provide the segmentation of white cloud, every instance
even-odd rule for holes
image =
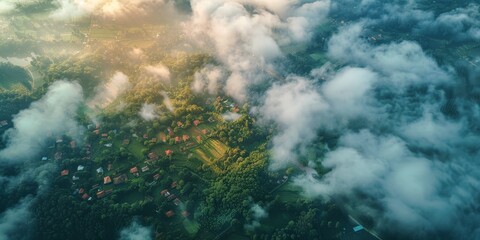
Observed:
[[[373,46],[367,43],[361,36],[363,29],[363,23],[358,23],[341,28],[339,33],[333,35],[329,42],[328,54],[334,59],[342,61],[348,64],[363,66],[367,66],[376,72],[385,76],[384,81],[388,84],[397,87],[404,87],[412,84],[439,83],[448,81],[450,76],[442,69],[437,64],[432,58],[426,55],[420,46],[416,43],[408,41],[402,41],[398,43],[392,43]]]
[[[166,83],[170,83],[170,71],[165,65],[161,64],[156,64],[158,65],[149,65],[145,67],[145,71],[152,76],[157,80]]]
[[[252,212],[252,217],[251,222],[244,225],[244,228],[247,230],[252,231],[256,228],[261,226],[260,222],[261,220],[268,217],[268,213],[267,210],[258,204],[253,204],[250,210],[251,214]]]
[[[170,112],[174,112],[174,108],[168,95],[166,92],[161,92],[161,94],[163,97],[163,102],[164,104]]]
[[[144,16],[148,14],[148,10],[153,9],[158,9],[167,6],[164,0],[137,0],[133,1],[127,0],[56,0],[58,7],[51,15],[52,18],[58,20],[74,20],[92,15],[108,18],[121,18],[127,16]]]
[[[143,119],[147,121],[151,121],[159,117],[159,116],[156,112],[156,105],[154,104],[148,104],[144,103],[143,105],[142,103],[142,107],[139,113],[139,114]]]
[[[138,221],[134,220],[128,227],[121,230],[120,235],[120,240],[147,240],[152,239],[152,230],[150,227],[146,227],[139,224]]]
[[[224,114],[222,114],[222,118],[227,121],[234,121],[240,118],[241,116],[240,114],[232,112],[228,112]]]
[[[120,96],[132,87],[132,85],[129,81],[128,76],[121,72],[117,71],[109,80],[108,82],[101,86],[96,89],[96,94],[89,102],[89,107],[95,107],[104,108],[108,106]]]
[[[275,85],[266,92],[266,98],[264,104],[259,110],[265,119],[276,123],[279,127],[279,133],[273,137],[272,157],[273,161],[270,167],[275,170],[297,162],[297,153],[300,151],[316,137],[316,131],[321,127],[318,120],[323,112],[330,108],[323,98],[311,83],[304,79],[298,78],[292,78],[290,82],[282,85]]]
[[[274,67],[270,62],[283,56],[281,49],[282,45],[286,45],[296,42],[304,42],[310,39],[312,28],[320,24],[322,19],[327,15],[330,1],[301,2],[285,0],[272,2],[259,0],[218,1],[194,0],[191,2],[193,14],[192,20],[186,32],[196,39],[206,39],[206,44],[211,43],[214,47],[217,57],[229,73],[223,88],[226,94],[241,102],[246,101],[249,86],[263,82],[269,78],[265,70]],[[247,5],[255,7],[256,11],[248,11]],[[197,81],[196,86],[201,85]]]
[[[79,106],[83,101],[83,94],[81,86],[77,83],[73,83],[64,81],[57,81],[50,86],[46,95],[36,102],[32,103],[30,108],[20,111],[13,119],[14,128],[10,129],[5,133],[8,143],[6,148],[0,151],[0,158],[15,161],[23,161],[36,155],[42,148],[49,137],[66,134],[76,138],[81,131],[81,128],[75,120],[76,112]]]
[[[191,88],[194,92],[198,93],[202,93],[206,90],[208,93],[213,95],[218,93],[219,89],[219,85],[224,78],[226,74],[222,68],[212,65],[208,65],[199,71],[195,73]]]
[[[0,215],[0,238],[2,239],[9,240],[13,239],[17,237],[26,237],[22,234],[17,234],[19,226],[26,228],[26,220],[30,218],[30,213],[29,209],[32,203],[32,197],[28,197],[21,200],[18,204],[13,207],[8,209]]]
[[[2,14],[6,14],[12,12],[15,8],[15,3],[10,1],[3,1],[1,2],[0,3],[0,15]]]

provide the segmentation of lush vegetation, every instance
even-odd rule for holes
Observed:
[[[5,120],[9,124],[0,129],[1,133],[11,126],[13,116],[46,93],[49,86],[57,80],[77,81],[82,87],[86,99],[76,118],[85,130],[85,137],[82,142],[76,142],[66,136],[55,136],[47,140],[46,148],[40,153],[49,160],[32,163],[35,168],[49,163],[53,170],[46,180],[52,182],[51,188],[40,192],[35,182],[25,181],[16,189],[7,193],[6,185],[0,186],[0,213],[28,196],[37,196],[31,207],[31,231],[37,239],[118,239],[120,231],[136,217],[145,225],[152,227],[155,239],[331,239],[342,233],[342,227],[351,223],[336,208],[301,196],[298,189],[292,188],[289,181],[299,170],[292,168],[284,172],[272,172],[268,170],[270,129],[262,129],[256,123],[256,116],[249,113],[249,104],[242,105],[223,95],[206,95],[193,93],[191,87],[196,72],[208,64],[216,64],[211,56],[204,53],[167,51],[170,46],[178,40],[170,36],[162,41],[142,40],[143,54],[140,60],[131,58],[132,47],[136,48],[139,43],[136,34],[151,35],[153,31],[173,31],[162,26],[148,26],[119,29],[113,25],[106,25],[101,28],[89,29],[94,24],[86,23],[75,27],[69,40],[60,40],[56,43],[75,49],[80,41],[84,41],[85,49],[79,54],[34,56],[28,69],[35,72],[35,86],[30,86],[31,77],[25,69],[9,64],[0,65],[1,82],[0,97],[0,121]],[[126,92],[104,106],[93,109],[89,103],[117,70],[127,75],[130,86]],[[169,69],[170,81],[160,81],[144,72],[145,66],[159,63]],[[14,43],[29,47],[24,52],[35,49],[35,43],[24,42],[21,38],[0,44],[0,52],[9,53],[4,45]],[[304,63],[289,66],[298,72],[304,72],[305,68],[322,60],[321,56],[313,56]],[[145,103],[153,105],[156,117],[147,120],[138,115]],[[22,166],[0,168],[1,176],[17,176]],[[256,204],[272,214],[255,220],[253,208]],[[32,11],[50,7],[44,2],[23,7]],[[223,114],[238,113],[238,119],[223,119]],[[299,55],[288,55],[288,59],[298,63]],[[321,146],[314,146],[313,154],[321,154]],[[179,1],[181,8],[188,9],[187,1]],[[6,84],[10,83],[22,83],[23,88]],[[0,146],[5,148],[5,141]]]

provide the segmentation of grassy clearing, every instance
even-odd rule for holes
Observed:
[[[225,152],[228,150],[228,146],[218,140],[214,139],[208,139],[200,146],[197,149],[201,151],[204,157],[206,157],[212,159],[218,159],[224,156]]]
[[[200,224],[196,221],[188,220],[190,219],[185,219],[183,222],[183,224],[186,230],[189,234],[193,236],[194,235],[198,232],[200,228]]]
[[[122,194],[119,200],[120,203],[130,203],[130,204],[138,202],[144,200],[145,196],[139,192],[131,192],[127,194]]]
[[[132,141],[131,141],[127,148],[137,159],[143,159],[144,157],[142,153],[142,149],[145,147],[139,141],[135,140],[134,140]]]
[[[277,190],[276,193],[280,198],[281,201],[286,202],[294,202],[298,200],[301,196],[301,190],[298,186],[294,186],[291,184],[288,183],[284,185]]]
[[[221,173],[222,171],[219,167],[215,165],[214,161],[219,159],[224,156],[225,152],[228,150],[228,146],[217,140],[213,139],[208,139],[203,142],[203,144],[192,150],[193,155],[212,168],[212,170],[216,173]]]
[[[175,165],[179,167],[185,167],[193,171],[194,171],[199,167],[201,167],[202,163],[202,162],[192,159],[183,159],[175,161]]]

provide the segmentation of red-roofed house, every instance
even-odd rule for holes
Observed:
[[[202,141],[201,140],[201,136],[196,136],[197,143],[198,142]]]
[[[181,139],[178,135],[176,138],[175,136],[175,143],[177,143],[181,141]]]
[[[61,171],[61,176],[67,176],[69,174],[69,170],[65,170]]]
[[[85,200],[89,198],[89,195],[86,193],[85,193],[81,196],[83,197],[81,198]]]
[[[189,140],[190,137],[187,135],[183,135],[182,137],[184,142],[187,142],[185,141]]]
[[[183,125],[184,124],[180,121],[178,121],[177,124],[178,127],[182,127]]]
[[[205,129],[203,129],[202,132],[202,134],[207,134],[207,130]]]
[[[78,193],[81,194],[83,194],[85,192],[84,188],[80,188]]]
[[[134,175],[135,176],[139,176],[138,168],[136,167],[134,167],[130,169],[130,173]]]
[[[173,151],[169,149],[165,151],[166,156],[171,156],[173,153]]]
[[[174,211],[171,210],[165,213],[165,215],[169,218],[174,216],[175,215]]]
[[[101,137],[105,137],[104,138],[108,137],[108,134],[107,133],[103,133],[102,135],[101,133]]]
[[[113,181],[112,180],[110,176],[106,176],[105,178],[104,176],[104,184],[109,184]]]
[[[200,120],[197,119],[193,121],[194,125],[197,126],[200,124]]]

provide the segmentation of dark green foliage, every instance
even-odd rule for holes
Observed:
[[[262,198],[265,194],[265,190],[262,183],[265,181],[265,175],[261,173],[265,171],[267,155],[264,148],[251,153],[248,157],[244,158],[239,155],[233,156],[236,160],[228,166],[224,174],[220,176],[213,182],[209,188],[205,190],[206,200],[201,207],[201,220],[202,226],[211,231],[219,231],[224,227],[229,226],[231,220],[236,217],[245,218],[250,207],[250,199]]]
[[[77,81],[82,87],[86,96],[88,97],[93,95],[95,87],[101,82],[102,76],[100,73],[103,65],[100,58],[92,57],[90,58],[85,58],[78,60],[71,59],[63,62],[50,65],[46,77],[47,86],[57,80],[66,79],[72,81]]]
[[[278,240],[283,239],[319,239],[319,234],[316,228],[319,224],[317,215],[318,209],[309,209],[306,211],[302,211],[299,216],[295,219],[288,222],[288,224],[284,227],[276,230],[274,234],[272,235],[272,239]]]
[[[106,199],[96,201],[94,205],[84,201],[80,201],[78,197],[72,196],[67,191],[55,190],[44,196],[41,196],[32,208],[33,216],[36,220],[33,230],[35,233],[35,239],[46,239],[50,240],[61,239],[79,240],[88,239],[117,239],[119,231],[130,223],[132,216],[141,211],[142,205],[135,206],[126,204],[122,205],[114,204]]]
[[[20,40],[16,40],[0,41],[0,55],[4,57],[10,56],[14,56],[16,57],[24,55],[25,56],[29,55],[32,52],[38,51],[39,50],[37,46],[36,47],[36,42],[30,38],[31,39],[27,38]]]
[[[13,84],[21,84],[27,88],[30,88],[31,86],[29,81],[31,81],[31,78],[28,72],[24,68],[17,66],[14,65],[10,63],[0,63],[0,87],[6,88],[10,88]]]
[[[0,91],[0,120],[5,119],[6,119],[10,120],[14,114],[18,113],[21,110],[27,108],[34,99],[31,95],[24,94],[16,92],[1,90]]]

